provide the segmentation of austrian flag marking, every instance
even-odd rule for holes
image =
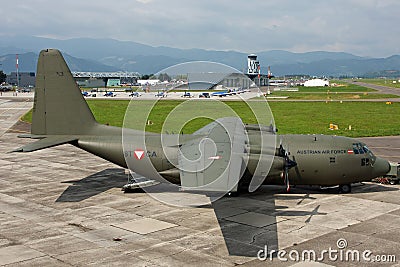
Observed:
[[[143,159],[145,154],[144,150],[140,149],[136,149],[134,152],[134,155],[137,160],[141,160]]]
[[[346,152],[349,154],[354,154],[354,151],[351,149]]]

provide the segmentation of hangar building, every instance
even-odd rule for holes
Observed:
[[[15,72],[11,72],[11,74],[6,76],[6,83],[13,85],[15,85],[19,84],[19,86],[22,87],[34,87],[35,85],[35,78],[36,80],[35,73],[33,72],[20,72],[18,73],[18,77],[19,83],[17,81],[17,73]]]
[[[320,79],[311,79],[313,80],[309,80],[304,83],[304,87],[322,87],[329,86],[330,84],[328,80]]]
[[[200,90],[212,90],[222,86],[226,88],[248,88],[252,86],[252,81],[246,76],[241,73],[218,73],[211,72],[207,73],[187,73],[187,83],[174,87],[177,89]]]

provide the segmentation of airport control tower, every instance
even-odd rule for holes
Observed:
[[[249,54],[251,55],[248,55],[248,59],[247,76],[258,86],[268,86],[269,82],[269,79],[273,78],[274,76],[272,75],[270,67],[268,67],[268,74],[261,74],[260,62],[257,59],[257,55],[253,54]]]
[[[260,74],[260,64],[258,60],[257,59],[257,55],[253,54],[249,54],[251,55],[248,55],[248,67],[247,74],[249,78],[253,80],[256,77]]]

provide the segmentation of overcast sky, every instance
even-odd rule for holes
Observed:
[[[384,57],[400,53],[400,0],[253,0],[249,1],[219,0],[87,0],[69,0],[65,1],[47,0],[23,0],[19,1],[1,0],[2,13],[0,34],[13,34],[30,35],[65,39],[77,37],[111,38],[138,42],[155,46],[168,46],[182,48],[196,48],[252,52],[265,51],[277,49],[295,52],[303,52],[320,50],[348,52],[362,56]]]

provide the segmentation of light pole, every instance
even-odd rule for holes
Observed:
[[[0,62],[0,72],[2,72],[4,76],[4,72],[3,72],[2,68],[2,64]],[[2,83],[1,81],[0,85]],[[4,82],[6,81],[5,79]]]
[[[3,89],[3,88],[0,88],[0,94],[2,97]],[[2,73],[2,67],[1,69],[2,64],[0,62],[0,70]],[[2,84],[1,82],[0,84]]]
[[[16,70],[17,86],[17,91],[19,87],[19,63],[18,54],[16,54]]]

